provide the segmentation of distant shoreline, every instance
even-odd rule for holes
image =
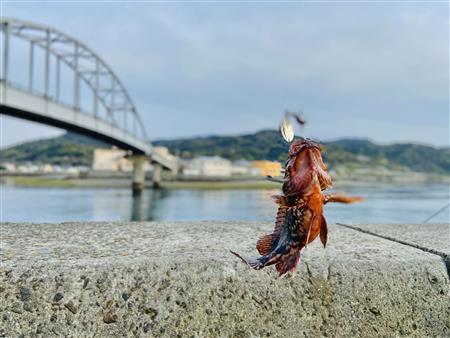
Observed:
[[[77,177],[57,178],[43,175],[41,176],[17,176],[13,175],[9,176],[2,175],[0,183],[7,186],[34,187],[69,188],[129,188],[131,184],[131,178],[75,178]],[[212,180],[166,181],[161,183],[161,188],[166,189],[189,189],[212,190],[256,189],[277,189],[282,186],[278,183],[270,182],[262,179],[230,180]],[[450,183],[450,176],[425,176],[418,178],[413,176],[409,181],[407,175],[400,180],[390,177],[366,177],[365,179],[353,177],[345,178],[338,177],[333,180],[336,187],[350,185],[362,185],[379,183],[384,184],[409,185],[414,184],[445,183]],[[151,182],[147,180],[147,187],[151,188]]]

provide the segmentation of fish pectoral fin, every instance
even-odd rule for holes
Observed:
[[[347,204],[356,202],[360,202],[364,200],[364,198],[358,196],[354,197],[338,194],[328,194],[324,196],[324,202],[325,204],[331,202],[343,203]]]
[[[328,232],[327,223],[325,218],[322,214],[322,216],[320,228],[320,239],[324,247],[326,247],[327,241],[327,236]]]

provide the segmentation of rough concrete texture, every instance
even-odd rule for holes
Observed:
[[[303,253],[298,274],[292,278],[277,279],[272,267],[254,272],[229,253],[229,248],[250,256],[255,254],[254,244],[258,236],[271,230],[272,225],[268,223],[234,222],[151,223],[117,223],[3,224],[1,230],[2,239],[0,289],[1,334],[7,337],[50,337],[55,336],[80,337],[274,337],[450,337],[449,282],[445,267],[440,257],[420,250],[339,226],[330,225],[329,246],[324,250],[318,240]]]

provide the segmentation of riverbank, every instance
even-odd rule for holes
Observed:
[[[270,231],[272,224],[256,222],[147,222],[132,223],[2,224],[2,265],[0,277],[2,328],[4,336],[83,336],[87,334],[103,337],[119,336],[124,337],[296,337],[300,336],[357,337],[401,336],[418,337],[442,337],[450,335],[450,313],[448,307],[449,281],[442,255],[448,254],[448,227],[443,224],[427,224],[427,236],[423,236],[424,225],[390,225],[377,227],[378,234],[389,235],[405,244],[341,226],[330,224],[329,245],[324,250],[318,240],[303,252],[298,274],[294,278],[277,279],[272,267],[254,272],[229,253],[230,248],[250,257],[255,254],[254,243],[260,234]],[[375,227],[361,224],[360,228],[372,231]]]
[[[60,187],[71,188],[75,187],[98,188],[129,188],[131,185],[131,179],[97,178],[67,178],[63,179],[59,178],[52,178],[36,176],[35,177],[25,176],[11,176],[3,178],[3,184],[28,187]],[[219,181],[166,181],[161,183],[161,188],[166,189],[199,189],[203,190],[242,189],[276,189],[280,184],[268,181],[262,178],[259,180]],[[146,187],[151,189],[151,182],[147,181]]]
[[[41,176],[18,176],[10,175],[1,177],[1,184],[13,186],[36,187],[58,187],[71,188],[76,187],[99,188],[129,188],[131,185],[131,178],[124,177],[122,178],[88,178],[66,177],[55,177],[43,175]],[[217,190],[228,189],[232,190],[239,189],[276,189],[281,185],[278,183],[270,182],[262,178],[258,179],[222,180],[210,180],[196,181],[192,180],[172,181],[163,181],[160,188],[167,189],[188,189]],[[429,180],[405,180],[401,181],[377,180],[368,177],[366,181],[359,179],[352,180],[337,177],[334,181],[335,186],[355,185],[374,184],[374,183],[403,185],[418,184],[437,183],[435,182],[450,183],[450,177],[435,177]],[[151,182],[147,180],[146,186],[151,189]]]

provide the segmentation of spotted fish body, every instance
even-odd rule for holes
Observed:
[[[256,247],[261,257],[254,259],[246,259],[236,253],[232,252],[255,270],[259,270],[267,266],[274,265],[280,277],[288,273],[294,273],[300,259],[300,252],[305,246],[313,241],[319,236],[322,243],[326,246],[328,233],[326,220],[323,214],[323,206],[328,202],[335,202],[350,203],[361,199],[335,195],[325,195],[322,191],[332,186],[331,178],[321,158],[321,146],[308,139],[301,138],[293,141],[289,150],[282,190],[283,194],[274,198],[278,208],[274,231],[270,234],[262,236],[258,241]]]

